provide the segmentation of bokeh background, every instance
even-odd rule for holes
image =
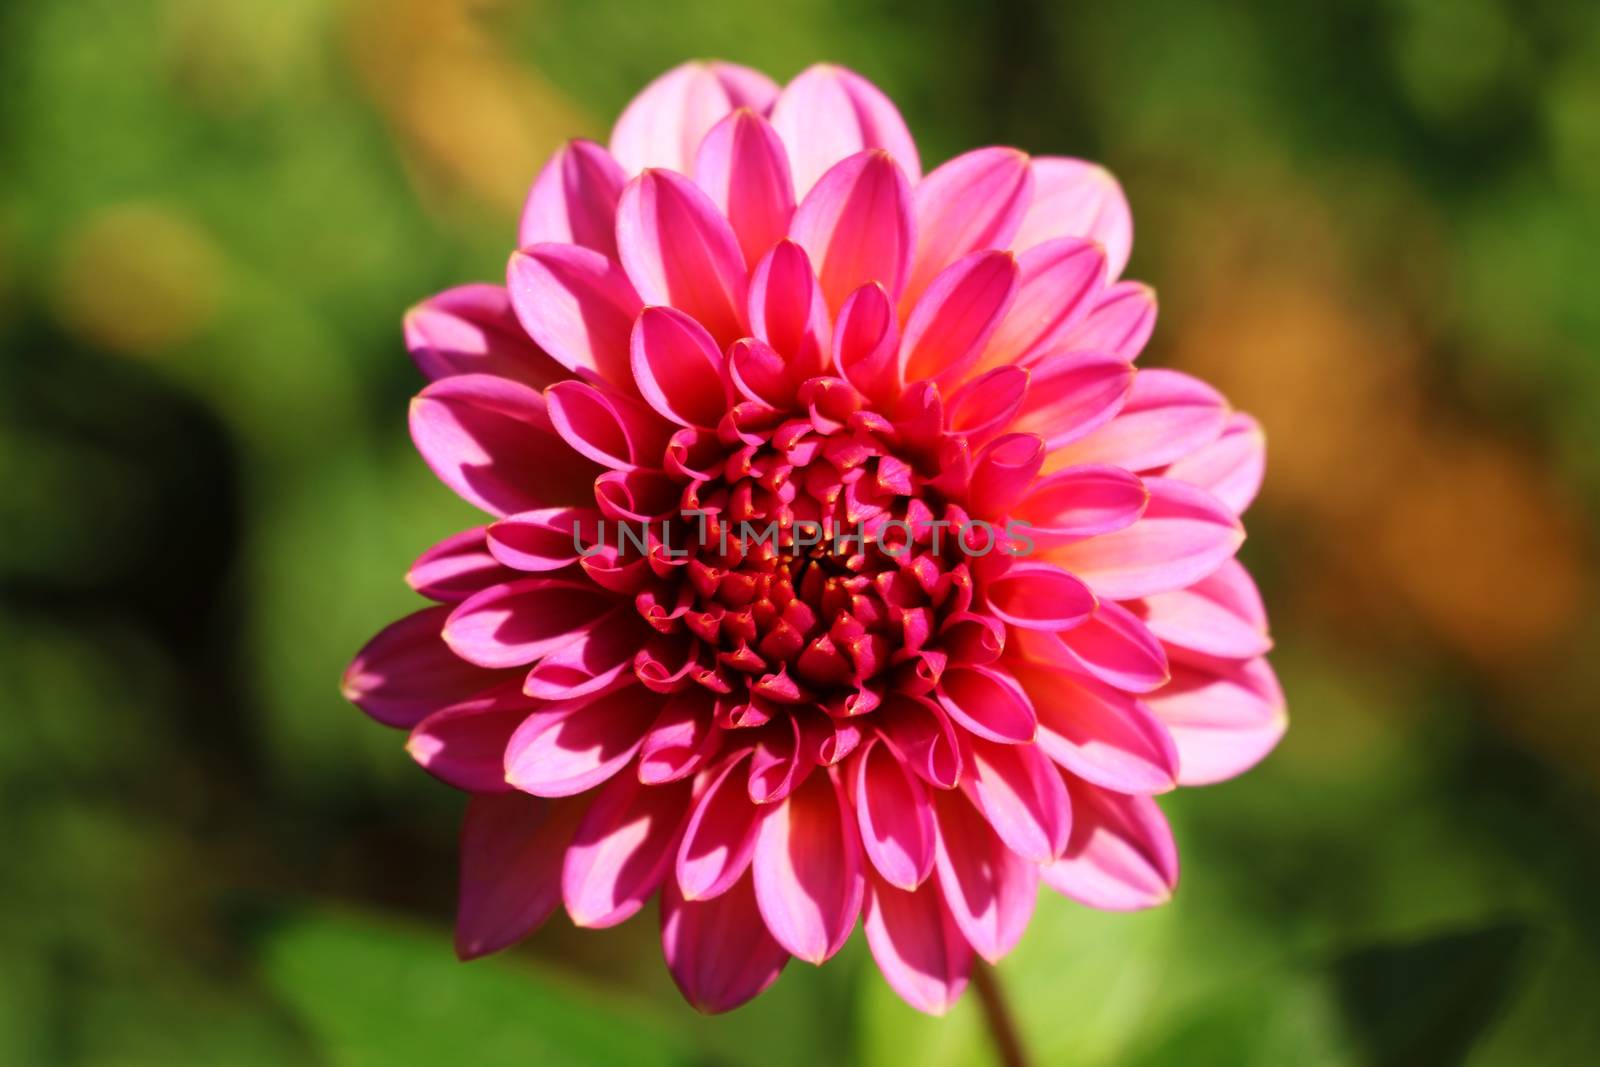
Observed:
[[[1585,1064],[1600,1046],[1600,616],[1593,603],[1600,493],[1600,25],[1594,3],[1493,0],[1062,4],[796,0],[785,5],[326,0],[11,0],[0,12],[0,1062],[22,1065],[741,1064],[982,1064],[993,1056],[972,996],[943,1022],[918,1018],[881,985],[859,940],[824,971],[794,963],[772,992],[730,1017],[703,1020],[681,1005],[659,962],[652,911],[615,931],[575,934],[561,917],[506,957],[458,966],[449,947],[459,798],[409,764],[400,741],[338,698],[339,671],[365,637],[409,606],[404,566],[467,516],[410,450],[403,410],[419,383],[399,340],[402,309],[447,284],[501,276],[523,190],[562,137],[599,136],[637,87],[685,57],[716,54],[787,76],[823,57],[858,68],[897,97],[930,163],[991,141],[1103,160],[1123,179],[1139,228],[1131,272],[1160,290],[1163,314],[1148,360],[1209,376],[1268,428],[1270,472],[1244,551],[1270,602],[1293,726],[1279,751],[1248,778],[1171,798],[1186,874],[1172,906],[1137,916],[1100,915],[1048,897],[1023,945],[998,972],[1041,1064]]]

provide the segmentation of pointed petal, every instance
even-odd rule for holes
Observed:
[[[640,314],[632,338],[632,363],[634,376],[647,403],[665,418],[684,426],[715,427],[727,409],[728,389],[718,348],[709,334],[692,318],[677,309],[652,306]]]
[[[512,735],[533,709],[534,703],[514,685],[502,687],[489,695],[468,700],[441,710],[427,717],[412,730],[406,745],[407,752],[428,772],[453,787],[474,793],[504,792],[510,788],[504,777],[504,750]]]
[[[686,781],[659,788],[642,785],[634,774],[618,774],[598,791],[566,851],[562,871],[562,895],[569,916],[578,927],[599,928],[617,925],[635,914],[660,887],[668,868],[689,801],[690,787]]]
[[[474,796],[468,804],[460,841],[460,885],[455,943],[457,955],[466,960],[501,950],[528,935],[546,920],[559,902],[562,855],[585,808],[582,800],[553,802],[514,792]]]
[[[484,692],[504,680],[505,676],[474,665],[454,654],[441,635],[452,608],[443,605],[426,608],[396,621],[377,634],[359,651],[345,672],[341,685],[344,697],[384,725],[409,729],[432,713]]]
[[[566,642],[543,657],[529,669],[522,689],[527,696],[549,701],[569,701],[599,693],[624,682],[631,683],[631,669],[639,649],[652,631],[636,612],[623,610],[612,612],[594,625],[575,630]]]
[[[698,321],[723,346],[748,333],[744,325],[747,281],[746,265],[735,234],[709,197],[689,179],[670,170],[647,170],[626,186],[618,206],[617,235],[621,262],[636,291],[647,304],[671,306]]]
[[[1236,553],[1245,535],[1235,515],[1203,490],[1169,478],[1145,478],[1150,499],[1141,518],[1125,528],[1049,550],[1047,557],[1084,580],[1102,599],[1130,599],[1184,588],[1213,572]]]
[[[663,889],[661,910],[663,954],[670,972],[686,1000],[699,1011],[710,1015],[731,1010],[760,994],[774,982],[791,957],[768,933],[759,911],[751,878],[744,878],[714,899],[686,901],[670,878]]]
[[[465,530],[438,543],[419,556],[408,571],[406,580],[413,590],[430,599],[447,603],[458,602],[489,586],[510,580],[516,576],[490,553],[486,540],[486,526]]]
[[[593,625],[618,605],[614,597],[586,582],[533,576],[487,588],[456,606],[446,618],[442,638],[460,658],[483,667],[508,668],[531,663],[571,640],[573,632]]]
[[[913,893],[900,890],[875,876],[871,880],[865,911],[864,930],[872,954],[888,985],[914,1009],[933,1015],[944,1015],[963,993],[972,964],[973,950],[953,920],[935,881],[929,880]]]
[[[909,382],[936,378],[942,383],[959,382],[975,362],[1017,293],[1018,265],[1009,252],[979,251],[959,260],[933,278],[908,318],[902,349],[903,379]]]
[[[897,396],[903,383],[899,379],[899,324],[893,303],[883,286],[877,283],[869,283],[849,295],[839,312],[834,337],[835,363],[842,376],[864,395],[881,404]]]
[[[1074,807],[1073,833],[1065,855],[1040,871],[1046,884],[1062,894],[1089,907],[1113,911],[1132,911],[1160,905],[1170,899],[1179,877],[1178,854],[1170,828],[1155,801],[1148,797],[1123,795],[1068,780]]]
[[[544,508],[519,513],[498,521],[487,528],[486,549],[495,564],[505,569],[510,579],[519,576],[514,572],[541,572],[558,570],[577,561],[582,547],[594,544],[600,533],[601,514],[593,508]]]
[[[1144,472],[1168,464],[1218,439],[1230,417],[1226,401],[1215,389],[1191,376],[1174,371],[1161,369],[1139,371],[1127,399],[1116,417],[1090,435],[1051,453],[1052,468],[1076,463],[1104,463]]]
[[[1018,563],[1011,566],[1003,575],[989,582],[986,594],[988,608],[995,616],[1012,625],[1028,629],[1059,631],[1078,625],[1094,613],[1096,606],[1094,595],[1080,580],[1057,567],[1041,563]]]
[[[797,384],[823,373],[827,360],[829,345],[828,310],[809,258],[799,245],[789,240],[781,240],[758,263],[751,280],[749,295],[749,317],[753,334],[779,354],[790,371],[790,380]]]
[[[673,428],[653,410],[632,397],[579,381],[558,382],[546,390],[545,397],[550,420],[555,431],[576,453],[613,470],[626,471],[658,466]],[[632,389],[632,370],[627,371]]]
[[[1017,501],[1025,496],[1039,471],[1045,456],[1043,442],[1036,434],[1010,433],[997,438],[983,449],[974,461],[969,496],[973,516],[997,517],[1007,514]]]
[[[720,740],[713,722],[714,702],[710,692],[698,686],[694,686],[668,698],[656,719],[647,732],[641,745],[638,775],[640,781],[648,785],[657,785],[687,778],[701,768]]]
[[[924,698],[891,692],[874,715],[874,724],[884,739],[905,764],[927,783],[939,789],[952,789],[959,783],[963,768],[955,727],[940,706]]]
[[[708,784],[697,800],[676,859],[676,884],[689,900],[710,899],[728,891],[748,867],[755,847],[759,812],[747,795],[747,771],[740,771],[750,752],[746,749],[730,758],[708,775]]]
[[[505,752],[505,778],[515,788],[538,796],[561,797],[586,792],[617,774],[636,754],[644,733],[659,708],[659,698],[638,686],[630,686],[577,706],[554,705],[529,716],[508,742]]]
[[[965,940],[988,961],[997,962],[1016,946],[1033,915],[1039,878],[1037,865],[1006,846],[978,811],[964,797],[951,793],[937,796],[938,832],[937,862],[938,883],[950,914]]]
[[[509,378],[540,388],[566,375],[563,368],[541,350],[519,324],[506,289],[496,285],[470,284],[446,290],[409,309],[404,318],[404,338],[416,367],[431,380],[462,374],[481,373]]]
[[[1034,181],[1032,201],[1012,245],[1021,251],[1056,237],[1090,238],[1106,248],[1110,279],[1118,278],[1125,267],[1132,249],[1133,229],[1131,213],[1120,185],[1106,169],[1092,163],[1065,157],[1036,157],[1032,164]]]
[[[1158,307],[1154,290],[1140,282],[1125,281],[1116,283],[1103,290],[1094,308],[1085,319],[1061,341],[1064,349],[1101,351],[1131,363],[1138,356],[1151,336],[1156,322]]]
[[[1113,419],[1125,403],[1135,380],[1135,368],[1118,357],[1090,351],[1061,353],[1045,357],[1030,367],[1030,389],[1014,425],[1015,430],[1036,433],[1044,439],[1048,449],[1056,449],[1084,437]]]
[[[983,366],[1016,363],[1028,366],[1047,354],[1058,351],[1094,307],[1105,283],[1105,254],[1099,244],[1065,237],[1030,249],[1019,256],[1019,287],[1017,296],[987,346],[983,359]]]
[[[1142,480],[1120,468],[1101,465],[1087,465],[1068,468],[1047,476],[1034,484],[1025,498],[1010,511],[1014,522],[1027,524],[1027,533],[1037,545],[1048,548],[1127,528],[1144,513],[1150,496]]]
[[[1032,180],[1028,155],[1016,149],[1003,147],[985,147],[958,156],[929,173],[916,187],[914,196],[917,236],[917,247],[907,288],[900,304],[904,312],[919,298],[937,276],[958,260],[974,252],[1007,249],[1031,199]]]
[[[962,783],[992,829],[1013,852],[1034,863],[1048,862],[1065,850],[1071,823],[1071,805],[1060,775],[1037,745],[995,744],[975,737],[969,741],[968,778]]]
[[[627,179],[621,167],[602,146],[587,140],[571,140],[553,155],[531,187],[519,224],[518,248],[550,242],[582,246],[614,259],[617,253],[614,234],[617,200]]]
[[[699,147],[694,170],[695,181],[730,224],[748,265],[753,267],[786,234],[796,201],[784,146],[768,121],[749,109],[737,109],[713,127]]]
[[[803,197],[831,167],[850,156],[867,149],[884,149],[913,183],[920,178],[921,170],[916,146],[894,103],[869,81],[854,72],[831,64],[820,64],[803,71],[785,87],[772,108],[772,123],[787,147],[798,195]]]
[[[1171,677],[1164,648],[1135,615],[1111,600],[1101,600],[1093,616],[1073,629],[1057,634],[1034,631],[1013,631],[1014,642],[1026,658],[1086,674],[1109,685],[1132,692],[1149,692],[1162,686]]]
[[[1271,647],[1265,609],[1251,576],[1237,560],[1228,560],[1215,572],[1186,589],[1147,597],[1139,609],[1147,628],[1167,645],[1208,656],[1231,659],[1249,659],[1265,654]]]
[[[912,891],[927,878],[933,866],[935,833],[932,804],[921,781],[909,770],[889,746],[876,740],[869,741],[855,760],[855,807],[864,851],[883,880],[901,890]]]
[[[1204,666],[1175,666],[1171,684],[1142,700],[1167,727],[1177,746],[1180,759],[1179,785],[1206,785],[1231,778],[1254,766],[1274,748],[1286,729],[1287,718],[1282,691],[1265,658],[1238,664],[1219,660]]]
[[[1243,514],[1257,495],[1263,481],[1265,465],[1265,437],[1260,425],[1249,415],[1234,412],[1230,417],[1220,437],[1173,462],[1166,472],[1166,476],[1195,484],[1211,493],[1237,514]]]
[[[860,838],[834,772],[818,772],[811,775],[781,802],[769,807],[759,829],[752,869],[758,907],[772,936],[792,955],[818,965],[838,951],[853,931],[861,906],[863,887]]]
[[[634,316],[643,305],[618,263],[594,250],[566,244],[535,244],[511,255],[507,275],[510,298],[523,329],[561,364],[573,372],[592,372],[618,388],[631,391],[631,380],[627,373],[627,340]]]
[[[940,706],[959,724],[979,737],[1010,744],[1028,743],[1034,739],[1038,722],[1023,690],[1008,674],[991,667],[962,667],[948,670],[942,676],[937,694]]]
[[[837,312],[846,298],[862,286],[877,281],[893,300],[898,300],[908,275],[915,236],[911,188],[901,168],[883,151],[867,151],[848,157],[828,171],[800,203],[790,226],[790,236],[805,250],[817,272],[829,309]]]
[[[719,61],[691,61],[669,71],[648,85],[622,112],[612,132],[609,151],[630,177],[649,167],[668,167],[685,174],[689,173],[698,146],[709,130],[730,111],[743,106],[765,113],[777,92],[777,86],[757,70]]]
[[[1168,791],[1175,786],[1179,764],[1176,746],[1161,723],[1130,694],[1103,683],[1034,664],[1012,663],[1010,668],[1032,700],[1039,719],[1038,747],[1050,758],[1073,775],[1121,793],[1146,794]]]

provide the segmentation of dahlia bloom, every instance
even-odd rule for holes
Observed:
[[[914,1008],[941,1013],[961,995],[975,956],[1000,960],[1027,927],[1040,883],[1092,908],[1134,910],[1166,901],[1178,877],[1177,851],[1155,795],[1236,775],[1266,755],[1286,727],[1259,594],[1235,556],[1264,464],[1262,432],[1204,382],[1134,363],[1157,317],[1152,291],[1120,276],[1131,249],[1131,219],[1118,184],[1099,166],[995,146],[968,152],[924,174],[915,143],[890,99],[856,73],[814,66],[781,89],[759,72],[725,63],[693,63],[663,74],[622,113],[608,147],[577,140],[558,151],[531,187],[505,285],[462,285],[423,302],[406,316],[406,342],[429,383],[411,405],[411,436],[434,473],[489,520],[425,551],[407,577],[430,605],[382,630],[354,659],[344,693],[377,721],[409,731],[408,751],[428,772],[471,795],[463,828],[457,949],[465,959],[509,946],[562,906],[578,926],[617,925],[657,897],[664,959],[686,999],[705,1012],[729,1010],[766,989],[793,956],[820,965],[848,940],[859,918],[884,979]]]

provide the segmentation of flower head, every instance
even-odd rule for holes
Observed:
[[[458,951],[472,957],[520,940],[560,906],[582,927],[619,924],[658,896],[664,958],[686,998],[704,1011],[728,1010],[762,991],[792,957],[821,964],[847,941],[859,917],[884,978],[914,1007],[939,1013],[961,995],[974,955],[997,961],[1024,933],[1040,882],[1091,907],[1134,910],[1165,901],[1178,878],[1175,845],[1153,795],[1238,774],[1271,750],[1285,727],[1260,598],[1235,556],[1264,462],[1260,429],[1194,377],[1134,365],[1157,317],[1150,289],[1119,278],[1131,248],[1131,220],[1118,184],[1099,166],[1002,148],[976,149],[923,174],[915,143],[889,98],[853,72],[818,65],[782,88],[746,67],[697,62],[662,75],[619,118],[609,148],[579,140],[558,151],[531,188],[505,286],[469,285],[434,296],[407,315],[406,342],[429,383],[411,406],[412,437],[438,478],[491,519],[426,551],[408,581],[434,603],[380,632],[346,673],[345,693],[378,721],[410,731],[409,752],[432,774],[472,794],[462,835]]]

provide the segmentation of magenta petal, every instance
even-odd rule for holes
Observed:
[[[1063,349],[1101,351],[1131,363],[1139,354],[1154,330],[1158,308],[1155,292],[1147,285],[1132,281],[1113,284],[1102,292],[1093,310],[1062,342]]]
[[[1030,629],[1060,631],[1078,625],[1094,613],[1096,606],[1095,596],[1083,582],[1059,568],[1043,563],[1018,563],[1011,566],[1004,574],[989,582],[986,594],[988,607],[995,616],[1014,626]]]
[[[1047,476],[1034,484],[1025,498],[1011,510],[1012,520],[1027,524],[1027,535],[1040,547],[1048,548],[1127,528],[1144,513],[1150,496],[1142,480],[1120,468],[1100,464],[1068,468]]]
[[[733,886],[748,866],[754,851],[760,813],[747,794],[747,773],[740,773],[750,751],[745,750],[729,758],[706,775],[707,781],[697,800],[676,859],[676,883],[687,900],[704,900],[719,896]]]
[[[835,364],[843,377],[864,395],[879,403],[885,403],[897,395],[902,383],[899,377],[899,324],[893,304],[885,289],[877,283],[870,283],[850,294],[839,311],[834,337]]]
[[[620,260],[636,291],[647,304],[672,306],[700,323],[723,346],[746,334],[745,319],[747,272],[744,257],[732,228],[706,193],[684,176],[667,170],[647,170],[625,188],[618,207],[617,232]]]
[[[852,71],[830,64],[818,64],[800,73],[783,90],[772,108],[772,123],[787,147],[798,195],[803,197],[829,169],[842,160],[866,149],[885,150],[912,182],[921,176],[917,147],[893,102],[870,82]]]
[[[1187,786],[1209,784],[1231,778],[1254,766],[1274,748],[1288,726],[1283,694],[1265,658],[1239,663],[1215,662],[1202,666],[1175,666],[1171,683],[1159,691],[1142,698],[1151,711],[1166,725],[1177,746],[1180,759],[1179,784]]]
[[[638,778],[646,785],[657,785],[686,778],[700,769],[719,742],[718,731],[713,722],[713,698],[709,692],[697,685],[670,697],[645,735],[640,752]]]
[[[1154,800],[1141,796],[1126,796],[1068,780],[1074,808],[1073,832],[1064,856],[1041,869],[1044,882],[1062,894],[1089,907],[1114,911],[1132,911],[1160,905],[1169,900],[1178,880],[1179,869],[1177,849],[1169,825]]]
[[[611,778],[632,759],[659,706],[655,697],[636,685],[611,692],[587,704],[552,705],[531,714],[510,739],[505,750],[505,778],[513,787],[538,796],[559,797],[580,794]]]
[[[407,583],[413,590],[430,599],[447,603],[459,602],[489,586],[512,579],[516,576],[490,553],[486,539],[486,527],[473,527],[445,539],[424,552],[412,565],[406,576]]]
[[[527,696],[550,701],[568,701],[608,690],[625,680],[631,684],[631,669],[639,649],[651,630],[635,612],[622,610],[613,612],[592,626],[574,630],[570,640],[541,658],[528,672],[522,689]]]
[[[952,789],[959,783],[963,767],[955,728],[949,717],[939,705],[929,700],[900,693],[890,693],[874,716],[874,724],[884,739],[905,764],[927,783],[939,789]]]
[[[1036,434],[1010,433],[996,439],[981,450],[973,463],[973,473],[970,480],[969,501],[974,517],[985,516],[996,517],[1006,514],[1028,491],[1044,460],[1044,444]]]
[[[791,957],[769,934],[758,908],[751,878],[744,878],[713,899],[686,901],[670,878],[663,889],[661,905],[663,954],[670,972],[687,1002],[707,1015],[731,1010],[760,994],[775,981]]]
[[[498,516],[588,497],[596,471],[588,464],[576,459],[553,430],[542,395],[527,385],[488,375],[473,374],[442,379],[429,385],[411,402],[410,431],[418,451],[436,475],[468,503]]]
[[[933,1015],[943,1015],[953,1006],[965,989],[973,958],[972,947],[955,924],[935,882],[929,880],[914,892],[902,891],[874,876],[871,881],[865,907],[864,928],[868,945],[879,968],[890,987],[914,1009]]]
[[[481,696],[447,707],[427,717],[413,729],[407,741],[406,750],[426,771],[455,788],[474,793],[502,792],[509,789],[504,773],[504,750],[512,735],[536,705],[513,683]]]
[[[853,931],[861,905],[864,885],[861,858],[861,844],[851,812],[834,771],[818,771],[766,811],[758,833],[752,868],[758,907],[772,936],[793,956],[814,964],[821,964],[840,949]]]
[[[983,362],[1031,364],[1048,353],[1058,351],[1095,306],[1105,280],[1105,253],[1097,244],[1070,238],[1048,242],[1025,252],[1018,258],[1019,280],[1018,294],[987,346]]]
[[[1002,743],[1017,744],[1031,742],[1035,737],[1037,721],[1032,707],[1021,687],[1007,674],[992,667],[961,667],[948,670],[942,676],[938,691],[939,704],[958,723],[978,736]]]
[[[1131,251],[1133,232],[1131,212],[1118,182],[1105,168],[1080,160],[1062,157],[1036,157],[1031,164],[1034,180],[1032,201],[1014,239],[1013,247],[1024,250],[1057,237],[1091,238],[1106,249],[1110,278],[1116,279],[1125,267]]]
[[[642,785],[634,775],[618,774],[599,790],[567,848],[562,871],[562,895],[569,916],[578,927],[601,928],[617,925],[635,914],[657,890],[666,874],[689,801],[690,783],[682,782],[658,788]]]
[[[505,287],[470,283],[441,292],[410,309],[403,320],[406,345],[418,369],[431,380],[467,373],[493,374],[541,387],[563,376],[563,369],[537,346],[519,324]]]
[[[1117,416],[1090,435],[1052,453],[1052,464],[1105,463],[1136,471],[1149,471],[1174,461],[1218,439],[1230,417],[1225,399],[1209,385],[1181,372],[1159,369],[1139,371],[1129,394]]]
[[[892,301],[898,300],[908,275],[915,236],[910,187],[902,170],[883,151],[867,151],[847,158],[829,170],[801,202],[791,223],[790,236],[805,250],[817,272],[829,308],[836,311],[859,287],[875,282],[884,286]]]
[[[1039,721],[1038,747],[1051,759],[1074,775],[1121,793],[1144,794],[1164,792],[1175,787],[1179,764],[1176,746],[1162,724],[1129,693],[1109,685],[1033,664],[1011,663],[1012,671],[1032,699]]]
[[[1163,646],[1133,613],[1113,601],[1102,599],[1092,617],[1070,630],[1055,635],[1033,631],[1013,631],[1019,647],[1029,658],[1084,673],[1105,683],[1132,692],[1149,692],[1165,684],[1171,674]]]
[[[1035,863],[1049,862],[1066,848],[1071,820],[1070,802],[1058,771],[1037,745],[996,744],[975,737],[969,741],[969,776],[963,784],[997,836],[1015,853]]]
[[[1123,600],[1182,589],[1214,571],[1235,554],[1244,539],[1244,531],[1233,513],[1204,491],[1181,481],[1164,478],[1145,478],[1151,497],[1141,518],[1125,528],[1049,550],[1048,558],[1083,579],[1101,598]]]
[[[1044,439],[1048,449],[1055,449],[1084,437],[1116,416],[1131,391],[1135,377],[1134,367],[1119,357],[1090,351],[1061,353],[1044,357],[1030,367],[1030,388],[1014,425],[1015,430],[1037,433]]]
[[[946,418],[947,432],[963,435],[971,446],[980,445],[1013,422],[1025,399],[1029,383],[1029,372],[1017,366],[1000,366],[969,380],[950,397]]]
[[[1173,462],[1166,472],[1166,476],[1195,484],[1211,493],[1237,514],[1242,514],[1253,501],[1262,484],[1265,466],[1265,437],[1260,425],[1249,415],[1234,412],[1230,417],[1220,437]]]
[[[726,410],[728,393],[721,357],[715,341],[693,318],[671,307],[649,307],[639,316],[632,338],[632,370],[647,403],[666,418],[683,426],[715,427]]]
[[[1267,617],[1260,596],[1246,569],[1235,560],[1228,560],[1215,572],[1186,589],[1147,597],[1139,608],[1148,629],[1167,645],[1209,656],[1230,659],[1250,659],[1266,653],[1273,644],[1267,633]]]
[[[513,254],[508,262],[507,279],[511,299],[522,328],[560,363],[574,373],[592,372],[618,388],[631,389],[631,379],[627,372],[627,336],[642,302],[617,262],[591,249],[565,244],[536,244]]]
[[[1016,261],[1008,252],[978,251],[959,260],[933,278],[912,311],[906,325],[901,356],[904,381],[937,379],[943,383],[957,382],[973,366],[1016,295],[1019,274]]]
[[[985,959],[996,963],[1013,949],[1026,930],[1035,907],[1039,874],[1037,865],[1006,846],[984,818],[963,796],[943,793],[937,797],[938,827],[937,866],[939,886],[951,916],[967,942]]]
[[[643,89],[619,116],[610,140],[610,152],[629,176],[649,167],[668,167],[685,174],[689,174],[696,150],[707,132],[730,111],[744,106],[765,113],[777,92],[777,86],[759,71],[729,63],[691,61],[665,73]]]
[[[483,667],[508,668],[531,663],[571,640],[574,631],[592,625],[618,605],[615,598],[586,582],[534,576],[490,587],[460,603],[449,614],[443,630],[444,641],[463,659]]]
[[[796,203],[784,145],[766,119],[747,109],[738,109],[729,114],[710,131],[698,149],[694,173],[695,181],[708,195],[732,227],[747,264],[753,267],[786,233]]]
[[[613,470],[628,471],[660,464],[672,427],[650,408],[631,397],[581,381],[569,380],[549,386],[545,395],[550,420],[556,432],[575,452]]]
[[[883,879],[900,890],[912,891],[927,878],[933,866],[935,830],[932,805],[924,786],[887,744],[874,740],[868,742],[855,761],[854,803],[865,853]]]
[[[564,507],[533,510],[509,516],[487,528],[486,549],[497,566],[523,572],[542,572],[558,570],[577,561],[581,548],[594,544],[601,533],[599,512],[593,509]],[[515,573],[507,572],[508,578],[516,578]]]
[[[781,240],[758,262],[752,277],[749,292],[749,316],[753,334],[781,356],[789,372],[790,380],[797,383],[824,373],[830,347],[828,310],[809,258],[799,245],[789,240]]]
[[[920,298],[935,277],[961,258],[977,251],[1007,249],[1031,198],[1032,180],[1028,155],[1013,148],[989,147],[972,150],[941,165],[917,184],[914,195],[917,235],[917,247],[901,310]]]
[[[616,252],[614,231],[617,202],[627,176],[605,148],[591,141],[574,139],[554,154],[532,186],[520,219],[518,247],[550,242],[583,246],[614,259]]]
[[[474,796],[468,804],[460,839],[460,883],[455,948],[464,961],[501,950],[533,932],[548,918],[560,901],[562,856],[587,801],[579,799],[556,802],[512,792]]]
[[[345,672],[341,685],[343,696],[382,724],[409,729],[434,712],[480,694],[504,680],[505,676],[467,662],[451,650],[441,635],[452,608],[442,605],[424,609],[396,621],[374,636],[358,653]]]

